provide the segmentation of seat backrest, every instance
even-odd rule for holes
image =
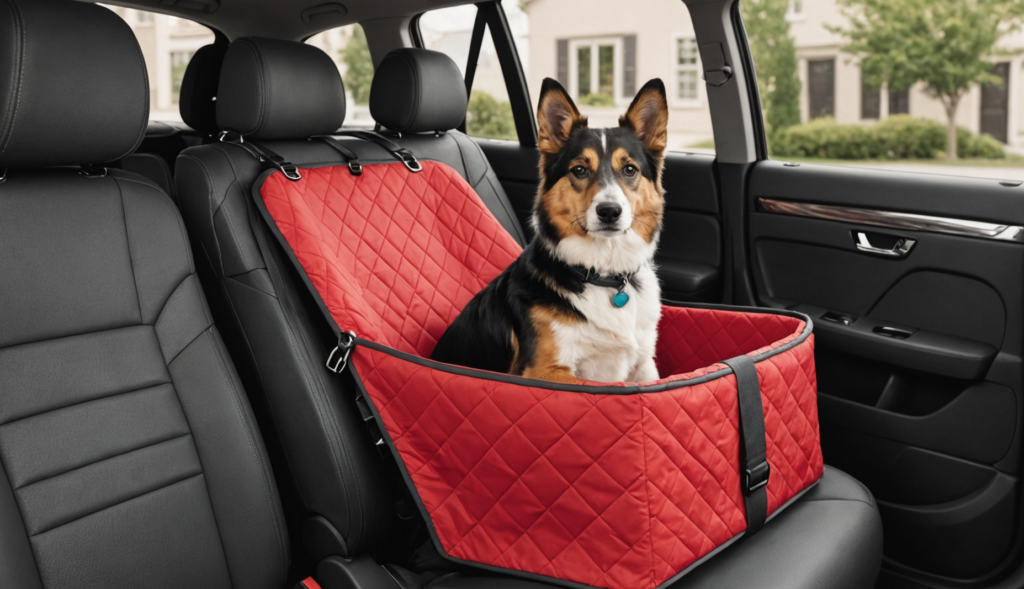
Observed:
[[[267,407],[311,527],[306,549],[314,560],[329,554],[347,556],[385,545],[394,519],[394,501],[381,456],[371,441],[354,402],[354,387],[323,366],[334,343],[331,331],[286,257],[260,222],[252,223],[251,188],[265,167],[239,145],[215,142],[187,149],[177,158],[175,175],[179,207],[196,245],[197,263],[212,279],[207,292],[217,319],[255,405]],[[219,126],[259,143],[297,163],[340,162],[338,152],[322,142],[308,141],[310,135],[331,133],[342,125],[345,106],[343,85],[335,63],[320,49],[306,44],[261,38],[241,38],[233,42],[225,55],[216,104]],[[390,155],[373,144],[347,139],[346,144],[358,144],[368,161],[394,161]]]
[[[7,49],[0,78],[0,169],[7,168],[0,194],[0,392],[0,588],[215,587],[278,588],[284,585],[289,556],[280,504],[261,440],[236,374],[212,322],[193,267],[182,222],[170,198],[154,184],[130,172],[90,167],[84,175],[77,166],[118,160],[138,147],[146,127],[149,94],[141,51],[129,27],[111,11],[95,4],[60,0],[13,0],[0,7],[0,40]]]
[[[370,113],[378,124],[402,136],[392,138],[420,158],[443,162],[460,172],[506,230],[521,246],[525,246],[526,237],[509,200],[485,155],[476,142],[457,130],[466,116],[468,103],[464,80],[456,64],[444,53],[416,48],[395,49],[386,55],[375,72],[370,95]]]

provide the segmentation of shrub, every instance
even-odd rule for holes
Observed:
[[[773,156],[814,157],[836,159],[928,159],[943,157],[946,144],[946,130],[944,125],[936,121],[914,118],[907,115],[893,115],[873,126],[837,124],[831,117],[819,118],[803,124],[781,130],[773,134],[770,146]],[[958,152],[963,157],[986,158],[1002,158],[1006,155],[1000,143],[987,134],[973,135],[962,127],[958,132]]]
[[[487,92],[480,90],[473,90],[469,99],[467,111],[467,133],[473,136],[516,140],[517,136],[514,119],[509,101],[499,101]]]
[[[578,102],[581,105],[604,107],[615,106],[615,100],[611,93],[603,92],[599,92],[597,93],[592,93],[579,97]]]

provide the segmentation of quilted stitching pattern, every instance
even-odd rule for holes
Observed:
[[[618,395],[558,391],[456,374],[409,362],[386,352],[359,346],[351,359],[428,512],[442,546],[452,557],[612,589],[648,589],[658,586],[747,527],[739,475],[738,403],[732,374],[701,383],[684,382],[726,367],[718,362],[742,354],[757,355],[795,340],[806,327],[801,320],[783,316],[717,310],[664,307],[657,356],[662,383],[680,381],[677,388],[657,393]],[[425,161],[421,174],[411,174],[400,164],[365,166],[363,176],[352,177],[344,167],[303,170],[303,180],[293,183],[273,174],[261,189],[266,206],[341,328],[397,349],[426,356],[465,303],[521,252],[458,174],[442,164]],[[767,489],[769,515],[822,475],[812,336],[794,347],[757,363],[765,415],[767,454],[773,472]]]
[[[428,357],[440,336],[470,299],[519,255],[522,249],[503,228],[461,176],[445,164],[424,161],[421,173],[411,173],[400,163],[364,166],[362,175],[353,177],[345,166],[302,169],[302,179],[292,183],[279,173],[270,176],[261,189],[264,203],[341,329],[404,351]]]

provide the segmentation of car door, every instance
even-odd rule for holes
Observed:
[[[767,158],[762,151],[736,196],[741,214],[726,220],[743,239],[738,243],[736,299],[752,298],[757,305],[798,310],[814,319],[820,427],[825,462],[852,474],[873,491],[883,517],[885,562],[881,586],[942,587],[972,579],[976,586],[990,586],[1019,566],[1020,464],[1022,393],[1022,326],[1024,322],[1024,189],[1020,180],[1000,180],[1003,169],[980,170],[950,166],[862,162],[787,162]],[[847,75],[850,59],[839,47],[830,58],[821,45],[801,50],[798,25],[792,27],[807,84],[802,99],[810,106],[867,130],[876,122],[860,120],[856,103],[842,96],[864,96]],[[938,122],[925,93],[919,84],[909,92],[910,117]],[[802,115],[805,123],[817,114],[809,107]]]
[[[448,53],[464,70],[471,93],[468,132],[483,149],[528,236],[532,236],[530,217],[539,182],[535,121],[536,93],[543,77],[557,77],[573,95],[593,126],[615,126],[644,80],[661,76],[670,90],[670,126],[676,117],[682,121],[671,127],[664,173],[666,212],[657,258],[665,299],[688,302],[720,302],[723,293],[721,212],[707,96],[701,84],[694,32],[685,6],[674,0],[654,0],[672,24],[654,47],[665,52],[661,59],[646,62],[638,58],[653,40],[644,35],[644,15],[632,14],[612,34],[606,31],[602,22],[573,21],[574,30],[549,31],[532,29],[527,35],[516,27],[526,16],[518,2],[489,2],[425,13],[413,26],[413,37],[420,46]],[[507,125],[473,126],[474,103],[483,92],[507,109]],[[542,23],[562,16],[568,6],[548,2],[526,7],[531,23]],[[517,48],[517,37],[522,44],[550,46],[552,59],[545,61],[525,57]],[[461,38],[448,32],[460,18],[468,19],[468,10],[476,10],[474,32]],[[590,91],[582,92],[580,79],[591,85]],[[537,71],[526,76],[526,69],[538,63]],[[579,62],[580,51],[590,62]]]

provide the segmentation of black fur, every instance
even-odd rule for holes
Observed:
[[[549,277],[569,292],[582,293],[586,284],[565,270],[565,264],[553,258],[535,239],[514,262],[472,299],[466,307],[441,337],[431,356],[433,360],[497,372],[520,374],[534,354],[536,335],[530,315],[531,307],[542,305],[582,320],[583,316],[561,295],[545,282],[545,277]],[[513,365],[515,354],[511,337],[515,332],[519,345],[518,361]]]

